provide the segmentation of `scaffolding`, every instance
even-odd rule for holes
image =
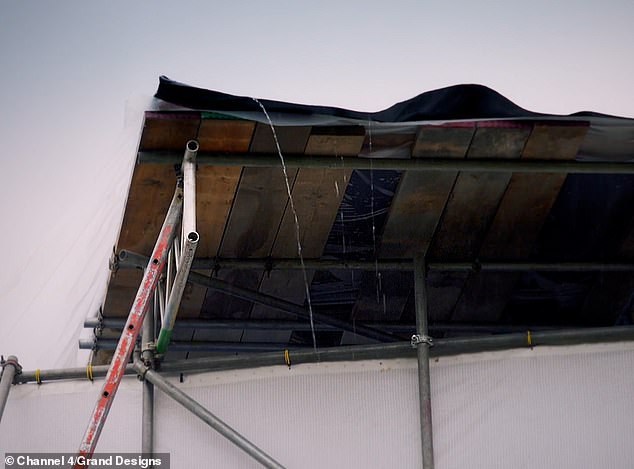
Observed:
[[[86,327],[117,327],[123,329],[110,365],[90,366],[90,376],[106,378],[77,454],[89,458],[94,452],[123,375],[137,375],[143,382],[142,438],[141,452],[150,456],[153,452],[154,391],[157,387],[266,468],[282,468],[280,463],[167,380],[161,375],[189,371],[214,371],[277,365],[292,360],[294,364],[408,357],[417,359],[420,433],[420,449],[424,469],[433,469],[434,460],[429,360],[435,357],[516,348],[634,340],[634,326],[544,330],[539,327],[519,327],[515,332],[490,336],[432,339],[430,332],[436,326],[428,320],[428,272],[520,272],[533,271],[556,272],[634,272],[634,264],[626,262],[501,262],[487,261],[453,262],[428,261],[422,251],[410,259],[353,260],[262,258],[194,258],[200,238],[196,228],[196,165],[271,167],[279,165],[276,155],[200,152],[198,141],[189,140],[183,157],[172,151],[139,151],[139,163],[179,164],[172,201],[150,257],[128,250],[121,250],[116,257],[116,269],[143,269],[143,276],[127,321],[98,318],[86,321]],[[307,310],[304,306],[192,271],[199,268],[217,271],[227,268],[254,268],[267,270],[320,269],[345,269],[414,271],[415,328],[399,330],[365,324],[356,324]],[[324,348],[294,348],[280,344],[263,344],[257,349],[260,353],[236,357],[217,357],[161,362],[168,348],[192,350],[230,350],[229,345],[210,342],[187,346],[173,341],[172,336],[180,321],[176,321],[187,282],[284,312],[296,318],[314,321],[323,330],[349,331],[368,340],[372,344]],[[430,158],[392,159],[347,159],[289,154],[284,157],[289,167],[313,168],[388,169],[405,171],[523,173],[634,174],[634,165],[608,162],[555,161],[537,158],[530,161],[514,160]],[[86,369],[22,371],[16,357],[10,356],[2,365],[3,371],[0,383],[0,419],[12,384],[85,377]],[[257,322],[247,321],[241,323],[190,321],[189,327],[247,328],[257,327]],[[114,343],[103,340],[81,346],[92,349],[114,347]],[[404,331],[413,333],[409,341],[400,339]],[[283,327],[281,321],[272,327]],[[497,332],[508,331],[502,326]]]

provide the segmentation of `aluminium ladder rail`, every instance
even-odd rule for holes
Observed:
[[[198,235],[195,231],[195,201],[191,201],[195,192],[195,157],[199,144],[195,141],[188,141],[183,162],[186,180],[182,185],[179,177],[172,200],[150,258],[144,271],[143,277],[107,373],[105,381],[90,419],[77,454],[78,460],[74,467],[75,469],[86,467],[85,461],[93,455],[101,432],[130,358],[147,312],[164,270],[169,253],[173,246],[179,224],[183,219],[182,230],[186,230],[192,260],[198,239]],[[181,289],[176,284],[167,300],[177,311],[192,261],[183,257],[177,271],[177,279],[179,274],[185,278]],[[184,216],[184,209],[189,212]],[[186,240],[184,246],[188,246]]]

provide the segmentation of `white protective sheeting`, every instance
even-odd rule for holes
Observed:
[[[5,213],[16,213],[17,218],[12,220],[12,228],[4,230],[3,268],[0,273],[0,354],[17,356],[22,366],[29,369],[81,366],[87,363],[87,351],[78,351],[78,340],[82,332],[87,339],[91,332],[83,329],[84,318],[96,316],[104,299],[109,275],[109,261],[121,224],[145,110],[152,101],[146,97],[138,97],[127,102],[125,123],[116,140],[105,145],[91,145],[85,148],[76,147],[64,157],[50,158],[49,139],[36,137],[28,154],[37,156],[37,164],[23,157],[14,159],[19,165],[18,175],[12,179],[22,184],[15,190],[25,192],[28,196],[3,198],[12,205]],[[99,127],[97,119],[92,125]]]
[[[629,435],[634,414],[631,392],[634,387],[634,343],[551,348],[540,348],[440,358],[432,363],[432,398],[436,468],[466,468],[630,468],[634,463],[634,449]],[[421,466],[415,360],[395,360],[331,363],[269,368],[185,375],[183,384],[173,377],[173,382],[288,468],[393,468]],[[72,450],[78,445],[101,385],[84,381],[14,386],[0,429],[0,443],[4,451],[35,451]],[[155,451],[171,453],[172,467],[253,468],[259,465],[176,403],[157,391]],[[132,451],[140,449],[141,386],[134,378],[125,378],[99,443],[97,451]]]

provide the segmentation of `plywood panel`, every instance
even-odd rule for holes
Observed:
[[[293,200],[299,223],[300,238],[304,257],[313,258],[322,256],[324,246],[339,208],[345,189],[345,185],[351,174],[351,170],[315,169],[301,169],[298,174],[292,192]],[[275,258],[284,258],[297,257],[296,223],[289,203],[286,209],[271,255]]]
[[[484,238],[493,219],[511,178],[511,173],[460,173],[449,200],[430,253],[430,259],[447,260],[472,260],[478,255]],[[478,123],[478,125],[467,154],[467,158],[494,158],[513,159],[520,158],[530,131],[530,126],[506,122],[485,123]]]
[[[438,173],[406,172],[402,176],[397,193],[391,205],[386,225],[381,237],[380,252],[380,258],[411,258],[416,252],[423,253],[427,251],[455,179],[457,173]]]
[[[270,254],[288,205],[288,196],[282,168],[244,168],[219,253],[221,257],[266,257]],[[204,315],[210,317],[233,318],[249,318],[253,303],[209,291],[203,307]],[[301,153],[305,147],[311,127],[276,127],[276,134],[283,153]],[[242,271],[224,271],[220,273],[219,278],[247,289],[258,290],[262,278],[262,271]],[[257,124],[249,151],[269,153],[278,151],[269,125]],[[297,169],[288,168],[289,186],[294,188]]]
[[[121,269],[112,275],[109,283],[103,310],[104,316],[109,317],[126,317],[128,316],[144,272],[140,269]]]
[[[429,259],[441,261],[469,261],[477,257],[482,242],[489,226],[494,217],[501,198],[511,177],[511,173],[460,173],[453,188],[437,232],[429,252]]]
[[[350,176],[350,170],[301,169],[297,174],[292,194],[297,215],[303,256],[307,258],[321,256],[346,187],[346,183]],[[358,153],[364,138],[356,136],[350,137],[348,129],[344,127],[335,132],[330,128],[313,128],[306,146],[306,154],[336,154],[345,155]],[[262,277],[258,291],[302,305],[306,298],[305,292],[304,275],[302,271],[280,272],[276,271]],[[270,255],[275,258],[298,257],[295,217],[289,203],[286,207],[279,231]],[[255,305],[252,312],[251,318],[288,318],[287,314],[265,306]],[[312,281],[314,271],[307,271],[306,275],[308,284]],[[300,137],[304,137],[307,133],[301,132]]]
[[[300,169],[293,187],[292,195],[299,223],[299,232],[304,259],[321,257],[343,196],[345,181],[349,180],[351,170],[313,169]],[[302,305],[305,300],[304,276],[301,270],[284,272],[276,271],[263,277],[259,291]],[[295,218],[288,203],[271,254],[273,258],[298,258],[297,236]],[[272,309],[255,305],[252,317],[287,317]],[[312,281],[313,271],[307,271],[308,284]]]
[[[154,246],[173,196],[176,185],[176,178],[173,166],[160,164],[142,164],[135,167],[127,202],[124,218],[116,250],[126,249],[146,255],[150,255]]]
[[[226,229],[224,234],[219,256],[231,258],[266,257],[270,253],[288,201],[287,189],[284,180],[284,174],[280,168],[244,168]],[[289,169],[288,173],[290,187],[294,185],[297,169]]]
[[[560,160],[570,160],[574,159],[587,133],[589,126],[588,122],[554,123],[551,122],[547,123],[536,123],[521,157],[526,158],[549,159]]]
[[[378,129],[372,129],[372,133],[366,135],[360,155],[363,156],[378,158],[408,158],[412,156],[412,149],[416,140],[416,136],[415,129],[408,129],[400,133],[396,133],[393,129],[387,128],[382,128]]]
[[[255,126],[255,123],[250,121],[231,120],[205,119],[201,121],[197,139],[199,143],[200,151],[219,152],[247,152],[251,142]]]
[[[241,175],[241,169],[237,167],[226,167],[202,166],[197,169],[197,226],[200,236],[197,257],[213,257],[217,255],[221,240]],[[253,121],[206,119],[201,122],[198,138],[201,151],[213,151],[246,153],[250,146],[255,126]]]
[[[120,269],[113,276],[109,284],[103,311],[105,317],[122,317],[127,318],[131,308],[142,279],[143,273],[141,269]],[[199,316],[202,303],[206,292],[206,288],[201,286],[188,283],[184,291],[178,315],[179,318],[188,317],[190,318]]]
[[[197,194],[196,203],[197,215],[196,213],[197,231],[201,234],[196,254],[197,257],[216,257],[218,250],[240,178],[241,168],[233,167],[199,166],[197,173],[197,180],[196,189]]]
[[[508,159],[519,158],[523,151],[532,128],[532,124],[528,124],[516,122],[500,121],[494,122],[477,122],[477,128],[467,154],[467,158],[501,158]]]
[[[512,177],[506,194],[496,214],[495,219],[488,233],[480,253],[480,259],[485,260],[522,260],[528,258],[535,246],[542,226],[555,200],[566,177],[566,174],[544,174],[537,178],[533,174],[517,173]]]
[[[416,253],[425,253],[429,246],[456,178],[458,172],[427,173],[421,172],[406,172],[402,175],[396,195],[393,200],[385,227],[381,237],[380,258],[410,258]],[[465,156],[474,131],[474,127],[443,127],[421,126],[413,151],[413,157],[442,157],[461,158]]]
[[[152,112],[146,112],[140,145],[140,150],[181,150],[184,152],[187,141],[197,137],[198,130],[200,123],[200,117],[199,113],[192,112],[174,113]]]
[[[313,127],[312,131],[305,150],[305,154],[314,155],[356,156],[360,153],[365,137],[365,129],[360,126],[340,126],[336,127]]]
[[[514,173],[480,254],[482,259],[497,260],[521,260],[527,258],[533,250],[542,226],[552,207],[566,178],[566,174],[538,174]],[[545,158],[560,160],[573,160],[587,130],[587,125],[568,125],[564,123],[559,125],[545,124],[536,124],[528,140],[522,155],[522,159]]]
[[[482,244],[493,221],[511,178],[512,173],[462,173],[459,177],[444,215],[430,257],[434,259],[463,260],[472,260],[479,257],[482,250]],[[506,304],[509,294],[517,280],[516,275],[477,272],[469,274],[451,316],[452,321],[492,321],[499,317]],[[467,155],[468,158],[494,158],[513,159],[520,158],[532,129],[532,124],[498,121],[498,122],[479,122]]]
[[[283,154],[300,154],[304,152],[311,130],[311,126],[275,126],[275,133],[281,150]],[[271,127],[266,124],[258,123],[256,127],[250,151],[258,153],[270,153],[277,154],[278,150],[276,145]]]
[[[457,172],[428,173],[418,172],[405,172],[402,176],[396,195],[391,205],[386,225],[382,234],[379,254],[380,258],[411,258],[418,253],[427,253],[458,174]],[[421,126],[413,151],[413,156],[421,158],[432,157],[464,158],[475,130],[473,124],[452,126]],[[391,285],[385,301],[385,310],[391,312],[391,319],[399,319],[412,293],[412,284],[411,275],[405,277],[400,273],[387,273],[383,283]],[[364,310],[367,314],[381,315],[383,306],[370,296],[366,298],[362,294],[355,307],[355,315]]]
[[[464,123],[466,124],[441,126],[422,126],[419,132],[412,154],[413,157],[464,157],[473,137],[475,130],[475,124],[471,123]]]
[[[287,189],[284,180],[284,174],[280,168],[244,168],[225,231],[219,253],[221,257],[233,258],[264,257],[269,255],[275,241],[288,201]],[[210,291],[203,306],[203,314],[209,317],[248,319],[252,307],[252,303]],[[263,271],[227,270],[220,273],[219,278],[236,285],[253,290],[258,290]],[[297,173],[297,169],[289,169],[290,186],[293,187]]]

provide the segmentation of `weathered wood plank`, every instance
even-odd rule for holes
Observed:
[[[510,121],[493,121],[489,122],[477,122],[477,129],[473,138],[467,154],[467,158],[493,158],[512,159],[520,157],[525,147],[527,140],[532,129],[532,124]]]
[[[412,157],[448,157],[461,158],[465,157],[475,131],[475,123],[461,123],[438,126],[421,126],[415,145],[412,151]]]
[[[500,173],[477,173],[460,173],[457,178],[431,246],[429,253],[429,260],[457,261],[469,261],[477,257],[479,250],[488,228],[495,215],[498,205],[512,174]]]
[[[299,232],[303,256],[307,258],[321,257],[345,190],[345,181],[349,180],[351,170],[311,169],[300,169],[293,187],[292,194],[299,224]],[[275,271],[261,279],[260,291],[302,305],[306,299],[303,272],[287,272]],[[271,254],[272,258],[289,258],[298,257],[297,236],[295,220],[289,203],[286,208]],[[280,313],[270,308],[255,305],[252,317],[279,317]],[[314,271],[307,271],[307,279],[310,286]]]
[[[270,254],[288,205],[288,196],[282,168],[244,168],[227,224],[219,253],[220,257],[266,257]],[[203,306],[203,314],[227,318],[248,318],[253,307],[252,303],[213,292],[209,292]],[[306,145],[311,127],[277,127],[275,130],[282,152],[301,153]],[[258,291],[262,278],[262,271],[251,271],[238,270],[220,272],[219,278],[242,287]],[[250,146],[250,151],[270,153],[277,150],[270,125],[257,124]],[[298,169],[288,169],[289,187],[294,187]]]
[[[160,231],[176,187],[176,179],[174,168],[168,165],[152,164],[136,165],[132,179],[122,226],[117,245],[117,250],[126,249],[147,255],[150,255]]]
[[[402,175],[396,195],[392,203],[386,224],[381,237],[380,258],[410,258],[416,253],[427,252],[457,175],[457,172],[438,173],[406,172]],[[466,127],[421,126],[412,155],[419,158],[442,156],[457,158],[464,158],[475,129],[473,126]]]
[[[365,129],[360,126],[338,126],[336,127],[313,127],[312,131],[305,150],[305,154],[312,155],[357,156],[360,152],[365,139]]]
[[[586,122],[566,122],[556,123],[550,122],[548,123],[536,123],[522,154],[522,158],[552,159],[555,160],[570,160],[574,159],[587,133],[590,124]]]
[[[469,175],[462,173],[459,177],[445,212],[441,226],[435,238],[439,242],[433,248],[431,258],[455,260],[472,260],[479,257],[482,250],[484,240],[494,219],[512,176],[512,173],[474,173]],[[517,281],[516,275],[507,274],[475,272],[469,275],[450,315],[451,320],[461,322],[493,321],[498,319],[508,300],[508,296]],[[467,154],[467,158],[496,158],[513,159],[521,157],[532,129],[532,124],[517,122],[478,122],[477,129]]]
[[[203,119],[200,124],[197,138],[199,143],[200,151],[219,152],[235,152],[242,153],[247,152],[250,146],[255,127],[255,123],[251,121],[233,120]]]
[[[241,168],[236,167],[230,168],[206,166],[198,167],[197,175],[196,222],[200,238],[197,250],[196,257],[215,257],[218,253],[225,226],[228,218],[240,178]]]
[[[388,215],[387,221],[381,236],[379,258],[411,258],[418,253],[427,253],[440,220],[458,173],[450,172],[437,174],[416,172],[405,172],[402,176]],[[464,158],[474,134],[475,128],[473,124],[443,126],[421,126],[411,153],[415,158],[438,157]],[[410,274],[403,276],[400,272],[387,272],[383,274],[382,285],[390,285],[384,306],[381,298],[384,293],[380,292],[378,304],[375,295],[360,293],[359,298],[354,307],[353,315],[371,319],[384,318],[383,309],[393,312],[390,319],[400,319],[412,293],[413,281]],[[367,285],[369,280],[363,279]]]
[[[515,173],[511,179],[503,200],[498,209],[493,222],[480,251],[480,259],[485,260],[523,260],[529,257],[536,244],[540,231],[566,177],[566,174],[546,174],[536,177],[531,174]]]
[[[282,153],[297,154],[303,153],[307,143],[311,130],[311,126],[274,126],[276,136]],[[251,152],[260,153],[277,154],[277,148],[270,125],[258,123],[255,130],[250,150]]]
[[[225,227],[241,175],[241,169],[237,167],[222,167],[202,166],[197,169],[197,227],[200,237],[197,253],[197,257],[213,257],[217,255]],[[201,151],[244,152],[248,152],[255,126],[254,122],[235,120],[226,120],[206,119],[201,122],[198,138]]]
[[[330,170],[313,170],[303,169],[298,172],[292,192],[300,228],[300,236],[304,257],[321,256],[345,189],[345,182],[349,179],[350,171]],[[279,128],[287,133],[278,135],[282,152],[300,152],[304,151],[308,154],[324,154],[355,155],[359,153],[363,140],[364,133],[362,127],[346,128],[316,128],[307,128]],[[261,292],[276,296],[298,304],[303,304],[305,297],[303,272],[273,272],[269,275],[262,276],[259,288]],[[275,257],[297,257],[297,245],[294,216],[288,203],[273,248],[266,254]],[[252,318],[288,318],[285,314],[270,308],[255,305],[252,314]],[[261,151],[272,151],[270,147],[274,141],[270,140],[267,145],[263,144],[257,148]],[[310,285],[314,272],[308,271],[307,276]],[[267,135],[266,129],[262,128],[262,134]]]
[[[143,272],[139,269],[119,269],[112,277],[109,284],[103,311],[105,317],[127,317],[131,308],[138,289],[141,283]],[[188,283],[184,291],[178,315],[179,318],[193,318],[199,316],[202,303],[206,292],[206,288]]]
[[[244,168],[224,235],[219,253],[221,257],[233,257],[240,258],[268,256],[275,240],[288,200],[288,196],[283,171],[279,168]],[[294,185],[297,169],[289,169],[288,174],[290,187]]]
[[[137,291],[143,276],[143,271],[140,269],[121,269],[111,275],[105,300],[103,310],[104,316],[109,317],[127,317],[129,313]]]
[[[200,122],[200,114],[196,112],[170,113],[159,112],[146,112],[139,150],[180,150],[185,151],[185,146],[188,140],[196,138]]]
[[[480,254],[481,259],[494,260],[522,260],[527,258],[533,250],[544,222],[553,205],[566,178],[565,174],[537,174],[514,173],[487,236]],[[532,131],[522,155],[522,159],[545,158],[560,160],[574,160],[588,128],[586,123],[573,123],[545,124],[537,123]]]
[[[393,129],[387,128],[376,128],[367,133],[360,154],[362,156],[377,158],[407,158],[411,157],[416,138],[415,128],[406,130],[396,133]]]

